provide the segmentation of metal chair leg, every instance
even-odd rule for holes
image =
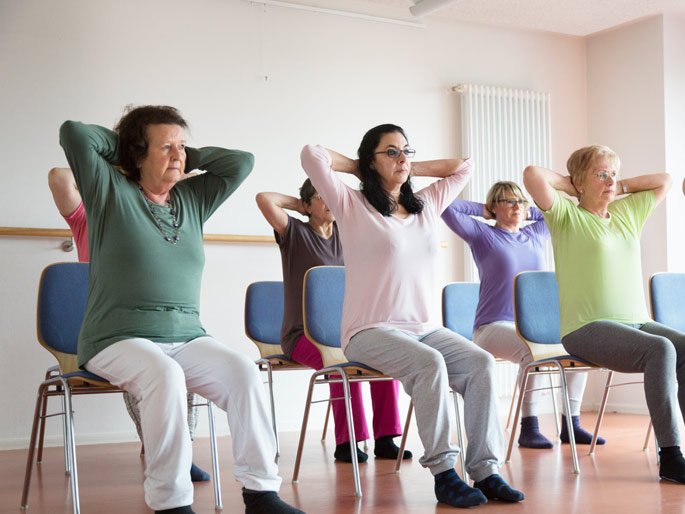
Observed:
[[[462,468],[463,479],[466,483],[469,480],[465,465],[465,452],[464,439],[462,429],[462,425],[460,409],[458,401],[458,396],[456,392],[452,391],[453,398],[455,411],[456,425],[458,440],[460,451],[460,460]]]
[[[653,425],[652,427],[651,417],[650,420],[643,447],[643,451],[647,450],[649,446],[649,441],[651,436]]]
[[[517,405],[514,416],[510,439],[505,460],[507,463],[511,461],[511,455],[512,451],[522,405],[523,400],[527,386],[530,368],[526,367],[521,377],[521,382],[518,388],[519,391]]]
[[[354,422],[350,398],[349,381],[347,373],[341,369],[340,372],[343,384],[345,403],[347,418],[347,423],[349,440],[355,487],[355,496],[360,497],[362,496],[359,473],[357,454],[356,437],[354,429]]]
[[[561,432],[560,422],[560,418],[556,399],[555,388],[553,381],[553,377],[552,374],[548,374],[549,381],[549,385],[553,406],[554,415],[556,431],[557,437],[559,437]]]
[[[576,446],[574,432],[572,422],[572,418],[570,414],[570,404],[565,373],[563,367],[560,363],[556,362],[556,365],[559,370],[562,390],[562,396],[564,403],[564,409],[567,414],[566,416],[567,428],[568,431],[574,469],[574,473],[580,474],[579,467]]]
[[[273,372],[272,368],[271,363],[267,361],[266,363],[267,369],[268,387],[269,391],[271,415],[272,419],[272,423],[274,434],[276,441],[276,461],[277,463],[280,456],[280,445],[277,427],[274,396],[273,389]]]
[[[406,444],[407,435],[409,428],[413,411],[413,401],[410,400],[408,411],[402,436],[399,452],[396,461],[394,471],[395,473],[399,473],[401,468],[402,460]]]
[[[310,383],[304,411],[303,420],[294,469],[292,483],[298,483],[299,472],[307,425],[311,404],[311,400],[316,379],[319,375],[315,372],[310,379]]]
[[[608,398],[609,391],[611,387],[613,376],[613,371],[609,370],[608,373],[603,396],[601,402],[597,417],[595,428],[592,439],[590,447],[589,455],[594,455],[597,440],[599,432],[605,411]]]
[[[505,428],[505,431],[509,430],[512,416],[514,410],[514,406],[516,402],[517,396],[519,392],[518,388],[519,382],[519,380],[517,379],[514,390],[512,394],[512,399],[510,403],[509,414],[508,412],[507,420]]]
[[[222,500],[220,486],[220,478],[218,461],[217,442],[215,428],[215,424],[213,403],[207,399],[208,417],[210,436],[210,442],[213,476],[213,481],[215,501],[215,509],[219,510],[222,509]]]
[[[38,426],[43,404],[46,400],[43,394],[46,387],[45,382],[39,386],[34,415],[31,434],[30,443],[28,450],[27,462],[20,509],[24,510],[28,508],[28,495],[32,473],[34,454],[36,446],[36,442],[38,431]]]
[[[332,409],[332,403],[333,402],[329,401],[327,407],[327,408],[323,430],[321,441],[325,441],[326,437],[330,414]]]
[[[71,470],[70,480],[72,493],[73,509],[74,514],[79,514],[80,510],[76,456],[74,430],[72,401],[71,394],[71,387],[67,380],[60,378],[64,389],[64,394],[66,407],[65,418],[67,419],[69,454],[70,458]]]

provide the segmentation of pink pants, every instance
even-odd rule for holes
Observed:
[[[388,381],[370,382],[373,413],[373,431],[375,440],[386,435],[396,436],[402,434],[402,430],[398,406],[399,381]],[[351,406],[353,415],[356,442],[369,439],[369,435],[365,415],[360,383],[350,383]],[[324,366],[319,352],[303,334],[299,340],[292,354],[292,359],[317,370]],[[332,401],[332,408],[335,425],[335,432],[336,444],[342,444],[349,441],[345,404],[341,401]],[[329,383],[331,398],[344,398],[344,393],[342,383]]]

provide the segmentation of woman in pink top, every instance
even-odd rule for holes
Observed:
[[[341,234],[346,273],[346,288],[341,329],[342,343],[346,357],[373,367],[399,380],[414,402],[419,433],[425,449],[420,464],[429,468],[435,477],[435,492],[438,500],[455,507],[471,507],[496,499],[515,502],[524,499],[523,494],[509,487],[496,472],[500,465],[503,444],[494,389],[494,359],[490,354],[455,333],[441,327],[437,313],[435,274],[439,244],[437,229],[441,214],[462,190],[470,175],[471,162],[462,158],[410,163],[414,154],[401,127],[388,124],[369,129],[361,143],[356,161],[318,146],[306,146],[301,153],[303,167],[317,190],[335,216]],[[450,443],[449,388],[464,395],[466,427],[469,444],[466,461],[467,471],[476,482],[473,489],[461,480],[454,469],[459,449]],[[412,190],[410,176],[429,176],[441,179],[416,193]],[[336,172],[352,173],[361,179],[361,191],[344,184]]]

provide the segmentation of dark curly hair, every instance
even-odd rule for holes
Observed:
[[[147,156],[149,144],[147,137],[147,129],[149,125],[167,124],[180,126],[184,129],[189,128],[187,123],[176,108],[168,106],[156,106],[149,105],[137,107],[127,106],[125,113],[116,126],[115,130],[119,137],[119,162],[122,168],[130,179],[136,182],[140,180],[141,173],[138,163]]]
[[[361,191],[368,202],[384,216],[389,216],[398,209],[398,203],[383,189],[380,174],[371,166],[375,162],[377,149],[383,134],[398,132],[408,140],[404,131],[401,127],[391,124],[383,124],[369,130],[364,136],[361,142],[357,153],[359,159],[358,163],[361,182]],[[421,199],[414,195],[409,177],[400,189],[399,202],[410,214],[419,214],[423,208],[423,203]]]

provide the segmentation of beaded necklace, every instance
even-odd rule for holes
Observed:
[[[168,235],[162,225],[162,221],[155,209],[155,207],[159,207],[150,200],[145,193],[142,187],[139,184],[138,187],[142,194],[148,208],[157,226],[165,240],[174,246],[180,240],[179,233],[180,226],[176,217],[176,212],[171,203],[171,191],[170,191],[166,201],[172,219],[173,235]]]

